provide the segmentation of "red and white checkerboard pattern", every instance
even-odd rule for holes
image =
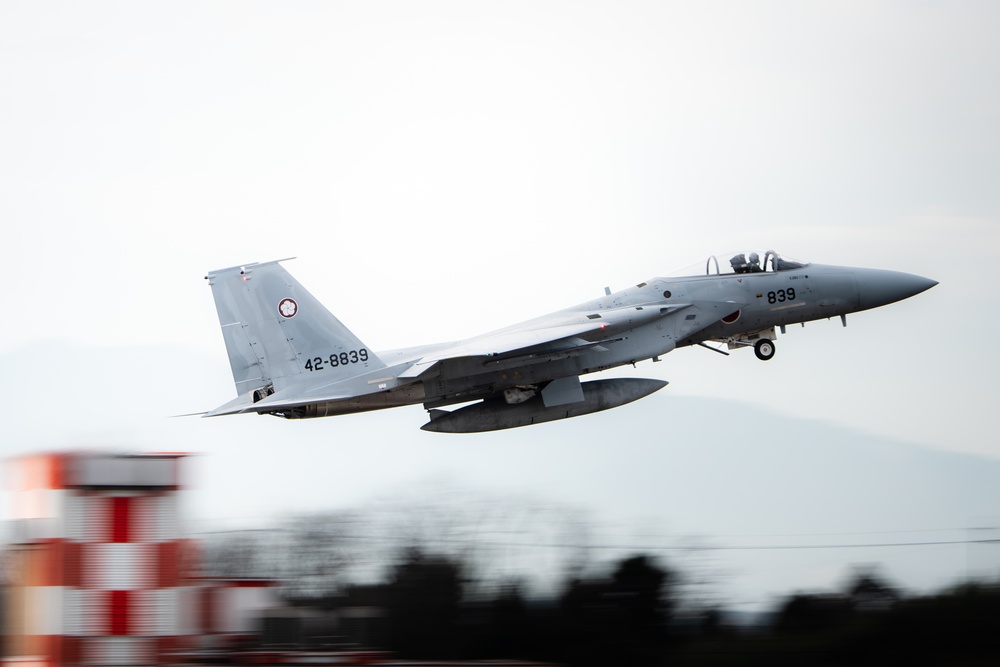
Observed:
[[[182,537],[178,520],[179,454],[128,456],[84,453],[41,455],[16,459],[10,467],[15,519],[22,532],[14,549],[10,601],[6,617],[17,619],[8,635],[12,654],[32,657],[33,665],[128,665],[161,664],[164,655],[196,633],[196,594],[192,581],[194,544]]]

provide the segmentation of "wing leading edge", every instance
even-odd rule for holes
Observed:
[[[415,378],[427,375],[438,363],[468,357],[482,357],[485,364],[504,364],[520,360],[526,363],[539,363],[560,355],[571,356],[612,341],[616,332],[668,316],[690,307],[689,302],[665,306],[631,306],[571,317],[562,314],[554,324],[536,324],[535,321],[465,340],[416,359],[398,378]],[[584,321],[564,323],[566,319],[585,318]],[[602,336],[596,340],[588,340],[596,334]]]

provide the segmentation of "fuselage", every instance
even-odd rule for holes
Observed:
[[[496,396],[508,389],[540,387],[555,379],[580,376],[659,357],[678,347],[711,341],[750,346],[758,339],[773,339],[775,328],[838,316],[881,306],[912,296],[935,285],[935,281],[911,274],[882,270],[790,262],[774,270],[740,273],[709,273],[700,276],[662,277],[532,320],[464,341],[378,353],[390,368],[403,368],[434,351],[518,332],[599,321],[601,328],[574,337],[570,343],[556,340],[506,354],[465,356],[442,361],[429,376],[404,380],[386,372],[387,382],[382,392],[314,406],[306,416],[322,416],[419,403],[434,408]]]
[[[512,386],[538,383],[554,378],[588,374],[665,355],[675,348],[711,340],[725,341],[784,326],[843,315],[884,305],[916,294],[934,285],[934,281],[901,272],[814,264],[808,264],[800,268],[768,272],[660,278],[579,305],[540,319],[516,325],[512,329],[530,327],[533,322],[548,323],[553,317],[568,321],[599,315],[609,323],[604,330],[581,338],[602,344],[572,356],[523,365],[523,353],[513,356],[506,369],[502,358],[483,363],[469,359],[442,370],[442,374],[427,387],[428,403],[447,404],[452,396],[472,391],[493,392]],[[674,317],[665,317],[660,310],[681,306]],[[543,358],[545,347],[537,351]]]
[[[228,267],[207,273],[238,396],[204,416],[256,413],[295,419],[330,416],[423,403],[431,418],[421,429],[438,432],[465,433],[511,428],[579,416],[620,406],[662,389],[666,380],[616,377],[580,382],[582,376],[650,359],[654,361],[677,347],[699,344],[719,352],[750,347],[762,361],[774,356],[777,333],[788,325],[839,316],[899,301],[934,286],[933,280],[899,272],[801,263],[768,251],[761,256],[754,252],[710,257],[701,275],[659,277],[563,310],[465,340],[375,353],[281,265],[282,260]],[[447,411],[439,408],[460,403],[470,404]]]

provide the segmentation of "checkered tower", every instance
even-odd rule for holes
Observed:
[[[5,604],[5,653],[22,664],[55,665],[162,665],[171,651],[188,645],[195,632],[194,543],[182,537],[178,503],[182,454],[125,455],[90,453],[62,453],[20,457],[9,462],[8,476],[15,531],[14,543],[9,549],[5,571],[8,586]]]

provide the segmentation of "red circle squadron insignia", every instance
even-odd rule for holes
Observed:
[[[741,314],[741,310],[738,310],[733,313],[729,315],[722,318],[722,322],[726,324],[732,324],[736,322],[739,318]]]
[[[296,301],[290,298],[283,298],[278,305],[278,311],[281,316],[287,318],[294,317],[297,313],[297,309],[298,309]]]

